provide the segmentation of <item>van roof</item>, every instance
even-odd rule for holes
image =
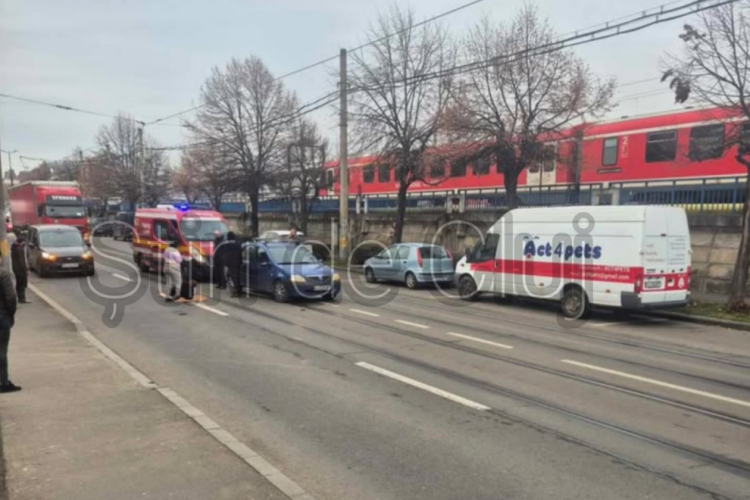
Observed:
[[[645,221],[646,213],[650,211],[683,211],[677,207],[634,205],[625,206],[582,206],[560,207],[526,208],[513,209],[510,213],[514,222],[569,222],[580,214],[588,214],[597,222],[628,222]]]

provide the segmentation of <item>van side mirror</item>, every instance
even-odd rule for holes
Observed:
[[[466,247],[465,250],[465,254],[467,262],[471,262],[472,260],[473,247]]]

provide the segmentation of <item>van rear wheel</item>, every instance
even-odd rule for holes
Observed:
[[[564,316],[571,319],[588,319],[591,311],[591,304],[584,290],[578,286],[572,286],[564,292],[561,304],[561,309]]]
[[[474,301],[478,299],[480,294],[477,290],[476,284],[473,278],[467,275],[462,277],[459,281],[458,290],[460,298],[464,300]]]

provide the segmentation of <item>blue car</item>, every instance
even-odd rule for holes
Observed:
[[[445,287],[451,286],[454,279],[454,271],[453,260],[449,252],[442,246],[418,243],[404,243],[393,245],[385,249],[377,255],[365,261],[364,267],[365,277],[368,282],[375,282],[380,280],[401,282],[411,289],[417,288],[421,284],[439,284]]]
[[[240,279],[242,288],[272,295],[277,302],[286,302],[292,298],[334,300],[341,290],[340,276],[327,266],[303,245],[281,242],[263,242],[257,241],[243,245]]]

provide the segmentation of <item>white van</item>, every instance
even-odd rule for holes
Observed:
[[[682,208],[655,206],[580,206],[519,209],[510,211],[494,224],[485,237],[457,263],[456,274],[460,297],[470,301],[482,293],[513,295],[561,301],[563,315],[572,318],[581,318],[588,315],[592,305],[631,309],[677,307],[687,304],[689,293],[691,252],[689,231],[686,214]]]

